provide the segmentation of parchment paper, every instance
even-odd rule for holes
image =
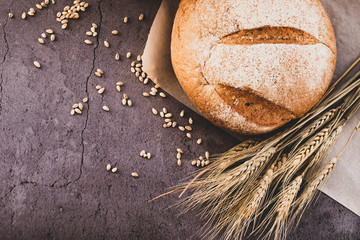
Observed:
[[[143,56],[143,63],[144,69],[152,80],[160,85],[164,90],[184,104],[200,114],[182,89],[172,69],[170,53],[170,41],[173,22],[176,11],[178,7],[179,0],[164,0],[161,5],[156,16],[150,31]],[[360,56],[360,15],[358,11],[360,8],[360,1],[356,0],[321,0],[325,7],[333,24],[337,38],[338,58],[334,79],[340,76],[348,67],[348,66]],[[354,137],[335,169],[324,186],[320,190],[360,216],[360,133],[354,135]],[[348,124],[345,128],[341,136],[330,153],[329,157],[336,156],[345,144],[351,132],[360,120],[360,110]]]

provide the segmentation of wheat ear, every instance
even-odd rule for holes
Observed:
[[[280,193],[274,206],[267,217],[265,219],[268,223],[265,225],[268,226],[273,218],[272,216],[276,217],[271,227],[267,234],[266,233],[265,238],[269,238],[275,231],[274,239],[285,239],[287,234],[287,230],[290,229],[288,225],[288,218],[291,211],[291,208],[298,193],[300,189],[303,180],[304,174],[296,177],[288,186],[284,187],[283,191]],[[263,226],[264,224],[260,224]]]
[[[262,210],[261,206],[263,201],[264,201],[271,184],[273,180],[275,164],[272,164],[270,168],[266,172],[259,181],[256,188],[242,201],[239,201],[235,216],[228,216],[227,215],[228,219],[233,219],[229,224],[226,231],[224,235],[225,239],[235,239],[242,238],[251,223],[256,221],[257,214]]]
[[[289,156],[288,160],[283,166],[279,174],[284,174],[284,182],[287,184],[296,173],[310,157],[328,138],[332,128],[332,125],[330,124],[331,125],[324,128],[313,137],[308,140],[301,149],[296,152],[291,156]]]

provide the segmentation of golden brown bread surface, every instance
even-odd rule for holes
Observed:
[[[332,78],[336,62],[336,42],[331,23],[321,3],[317,0],[241,0],[182,0],[175,18],[172,35],[171,50],[173,68],[180,83],[189,97],[204,116],[218,126],[242,134],[261,134],[271,131],[304,114],[319,100],[326,90]]]

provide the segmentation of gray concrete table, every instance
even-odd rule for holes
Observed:
[[[72,1],[57,0],[57,3],[37,12],[35,16],[22,21],[21,13],[36,5],[34,1],[18,0],[6,1],[2,0],[0,12],[0,80],[0,239],[190,239],[202,224],[194,212],[178,217],[179,209],[167,207],[176,203],[177,195],[166,197],[151,203],[146,201],[166,191],[194,170],[189,161],[208,149],[211,153],[221,152],[238,143],[235,139],[195,114],[171,97],[143,98],[142,93],[151,87],[142,85],[129,70],[131,60],[124,57],[129,50],[133,53],[133,58],[142,53],[150,27],[161,0],[151,1],[114,0],[102,1],[89,0],[90,6],[86,12],[82,12],[80,19],[69,22],[68,29],[63,30],[55,18],[56,13]],[[360,239],[360,218],[355,215],[325,195],[320,195],[319,199],[304,215],[299,227],[290,235],[289,239]],[[197,145],[194,140],[186,140],[181,132],[175,129],[163,129],[161,119],[151,114],[151,106],[158,109],[165,107],[177,115],[183,108],[194,120],[193,138],[203,138],[203,145]],[[124,81],[123,92],[127,93],[134,103],[133,107],[121,106],[121,95],[114,88],[116,81]],[[82,115],[73,116],[69,114],[72,104],[81,101],[86,95],[90,98]],[[43,46],[37,42],[38,36],[48,28],[55,29],[57,41],[51,42],[47,39]],[[99,27],[99,35],[92,39],[95,45],[85,45],[86,33],[94,21]],[[177,146],[185,150],[182,167],[177,167],[175,155]],[[139,153],[143,148],[154,155],[149,161],[139,157]],[[110,162],[120,169],[115,175],[107,172],[105,167]],[[102,97],[94,90],[98,83],[107,89]],[[105,71],[103,78],[97,78],[93,73],[98,67]],[[39,70],[33,66],[33,60],[39,61],[42,66]],[[110,34],[113,28],[121,31],[117,37]],[[106,39],[111,43],[110,48],[105,48],[102,42]],[[140,13],[145,13],[145,19],[141,22],[137,20]],[[137,179],[130,176],[135,170],[141,176]],[[16,15],[12,20],[7,17],[9,10]],[[121,56],[120,61],[115,61],[114,56],[118,51]],[[103,112],[102,105],[109,106],[110,112]],[[122,19],[129,16],[129,22],[125,25]]]

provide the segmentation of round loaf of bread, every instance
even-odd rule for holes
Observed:
[[[252,135],[266,133],[276,129],[294,119],[301,117],[317,103],[330,84],[336,64],[336,42],[334,32],[328,16],[321,3],[317,0],[182,0],[176,15],[172,32],[171,49],[172,64],[176,75],[185,92],[204,116],[218,126],[237,133]]]

